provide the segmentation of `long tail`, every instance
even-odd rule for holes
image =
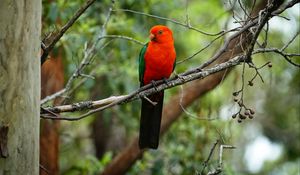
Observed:
[[[164,92],[158,92],[158,93],[148,96],[147,97],[152,101],[158,103],[155,105],[151,104],[148,100],[144,99],[142,99],[142,104],[141,115],[140,126],[139,145],[140,149],[147,148],[157,149],[159,142],[160,127],[161,121],[162,112],[163,104]]]

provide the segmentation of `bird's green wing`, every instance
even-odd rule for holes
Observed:
[[[141,84],[143,84],[143,80],[145,69],[145,61],[144,56],[146,52],[148,45],[148,43],[144,45],[140,52],[139,57],[139,80]]]
[[[172,73],[174,71],[176,66],[176,62],[177,58],[175,58],[175,60],[173,64],[173,68]]]

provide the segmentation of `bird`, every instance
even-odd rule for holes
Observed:
[[[165,80],[169,78],[175,68],[176,62],[176,50],[175,52],[173,33],[171,29],[166,26],[162,25],[154,25],[150,30],[150,41],[144,45],[140,52],[139,57],[139,79],[141,87],[151,83],[155,86],[155,81],[160,80]],[[159,138],[164,96],[164,91],[160,91],[148,96],[142,98],[141,113],[140,125],[139,140],[139,148],[142,149],[150,148],[151,149],[157,149],[159,144]]]

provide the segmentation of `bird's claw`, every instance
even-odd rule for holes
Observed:
[[[164,78],[162,79],[165,84],[168,85],[169,83],[168,79],[166,78]]]
[[[155,90],[156,91],[158,91],[156,82],[153,80],[152,79],[151,83]]]
[[[184,80],[183,76],[182,76],[178,74],[176,74],[175,77],[180,79],[183,80]]]

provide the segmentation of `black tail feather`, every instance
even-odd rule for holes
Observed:
[[[140,149],[147,148],[157,149],[159,143],[159,139],[161,120],[163,104],[164,92],[159,92],[152,95],[148,96],[147,96],[150,100],[157,103],[156,105],[151,104],[148,100],[144,99],[142,99],[142,104],[141,115],[140,126],[139,145]]]

